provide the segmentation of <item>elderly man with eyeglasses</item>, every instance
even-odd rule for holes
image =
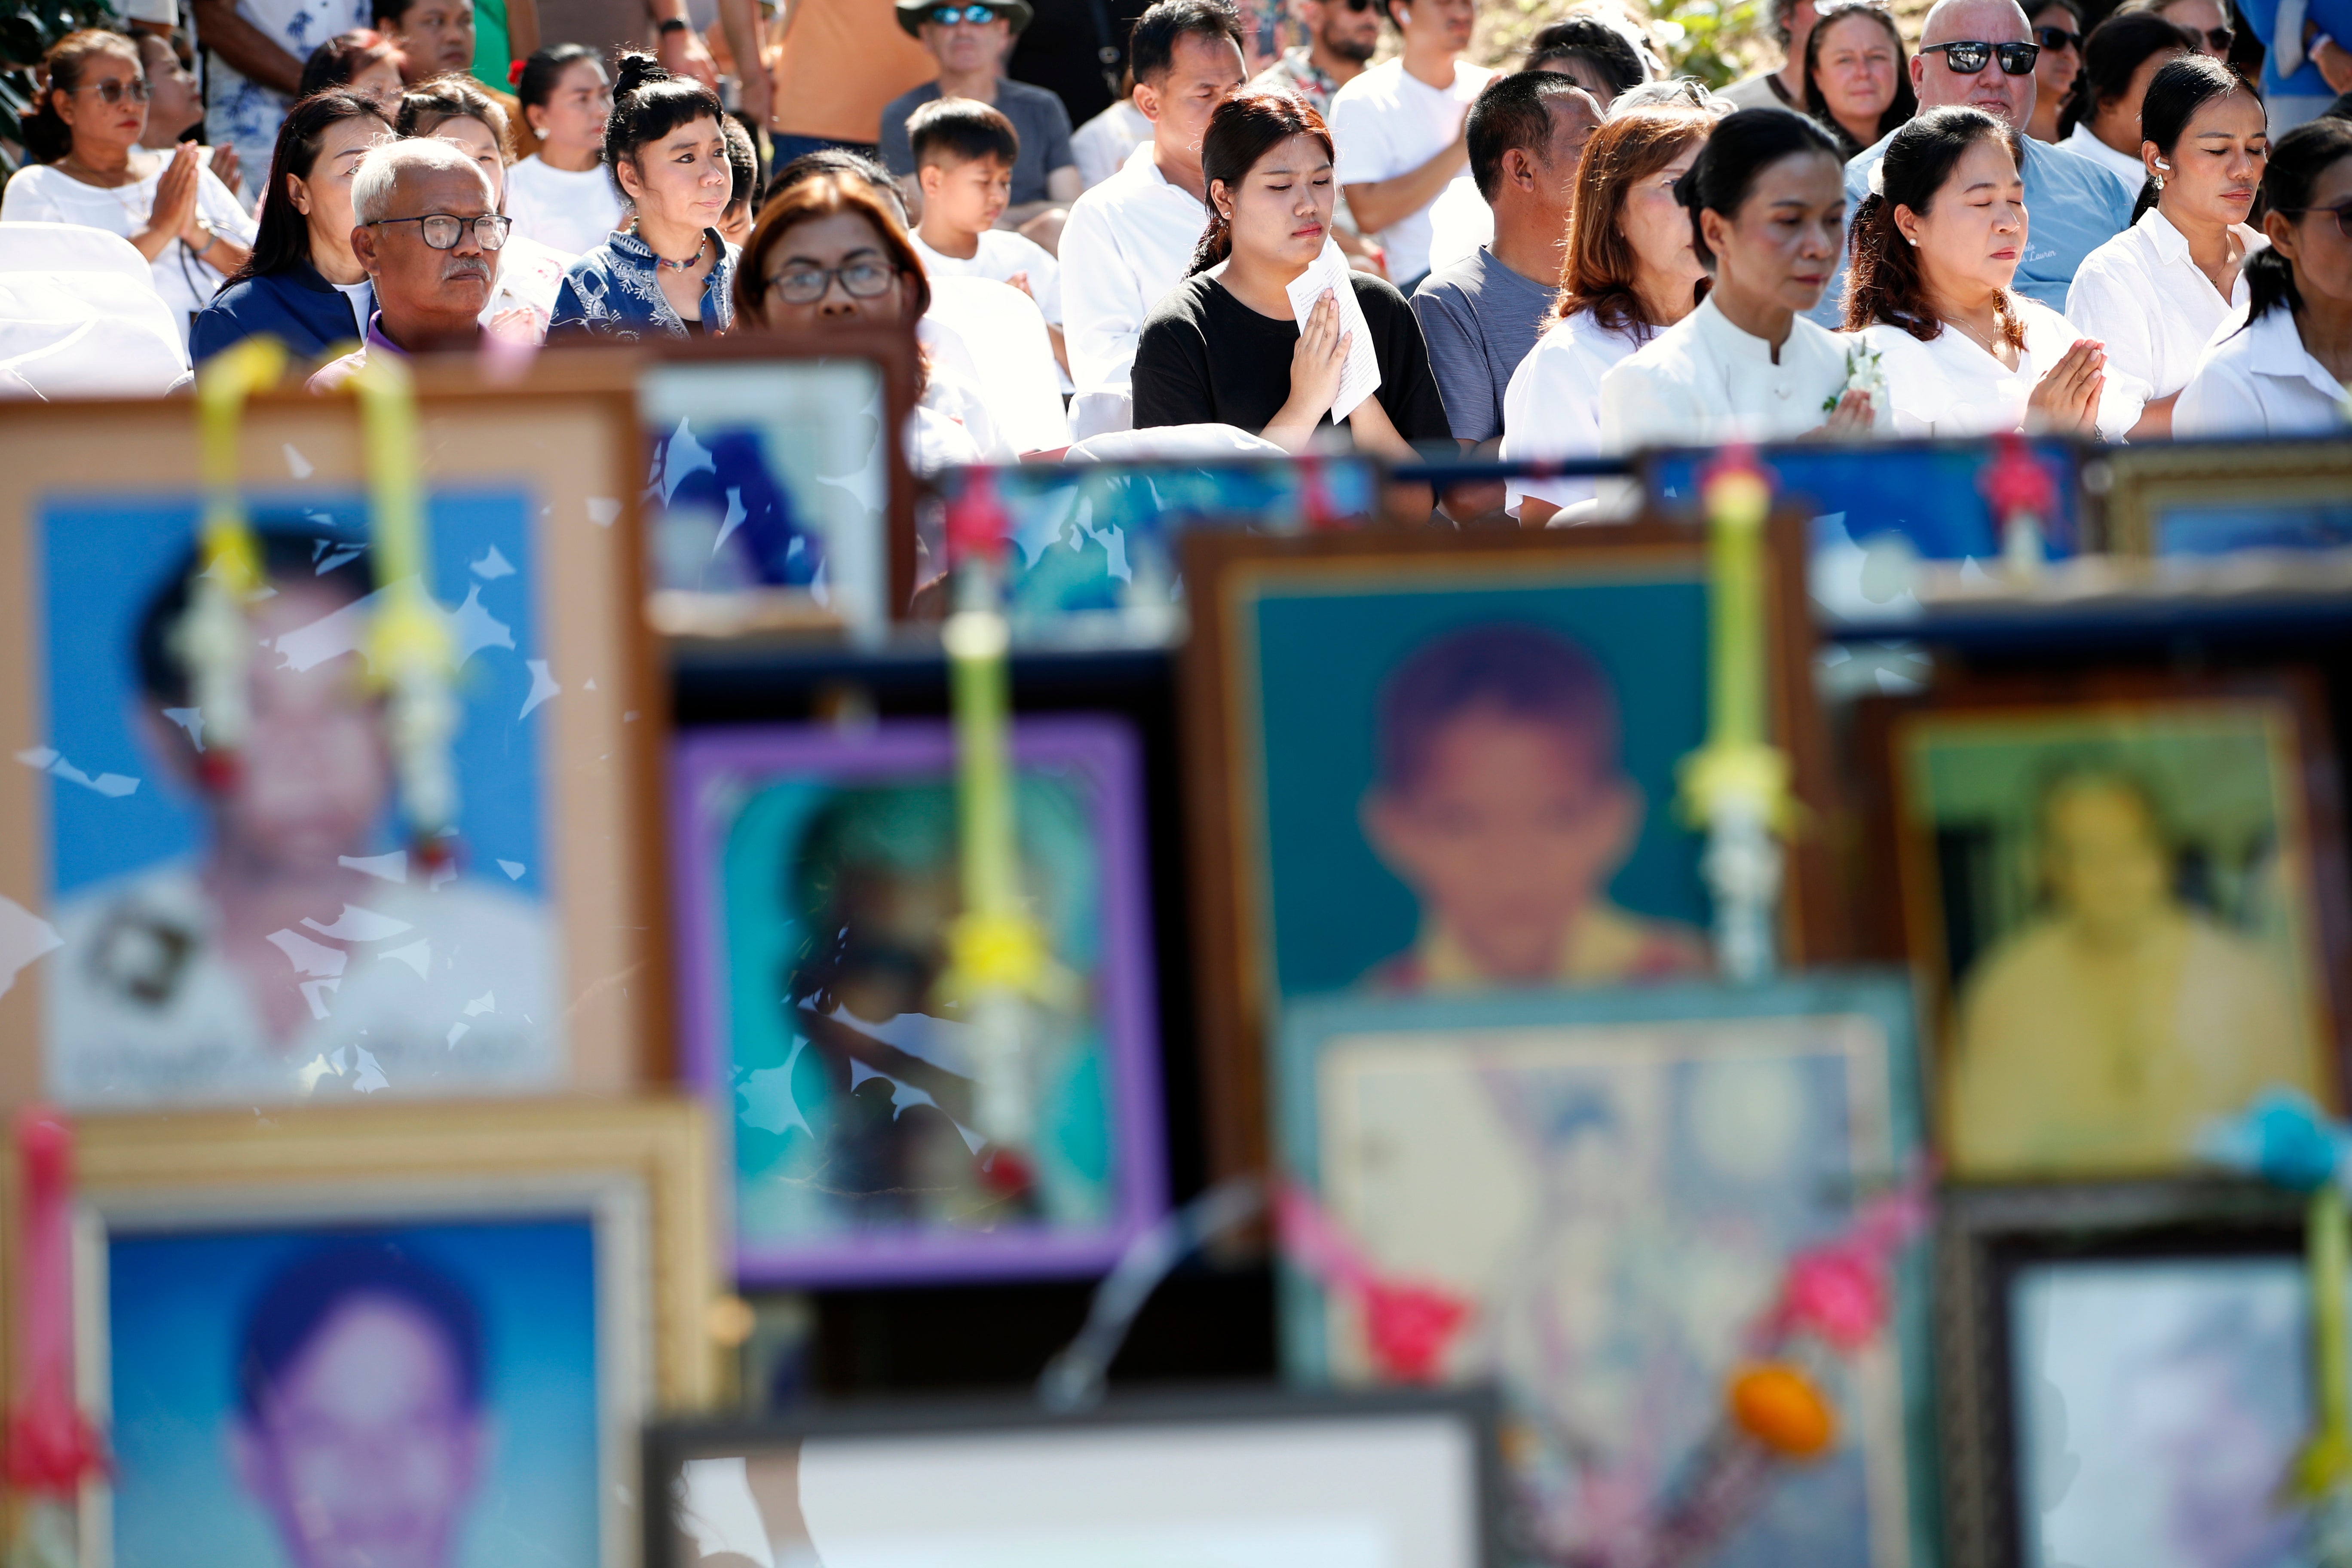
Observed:
[[[2134,197],[2113,175],[2081,155],[2028,136],[2036,98],[2035,68],[2040,49],[2024,11],[2012,0],[1938,0],[1924,20],[1921,45],[1908,66],[1921,110],[1957,105],[1980,109],[2017,129],[2024,150],[2023,186],[2028,224],[2024,248],[2012,285],[2016,290],[2063,314],[2075,271],[2089,253],[2131,225]],[[1869,192],[1870,181],[1892,138],[1890,134],[1846,163],[1845,192],[1849,216]],[[1843,326],[1844,265],[1811,317],[1833,330]]]
[[[939,65],[939,76],[892,100],[883,110],[880,127],[880,155],[913,206],[921,201],[908,123],[918,109],[944,98],[962,98],[992,105],[1012,121],[1018,140],[1009,204],[995,226],[1017,231],[1050,251],[1056,251],[1067,208],[1082,193],[1083,183],[1071,145],[1072,127],[1066,108],[1055,94],[1002,75],[1013,37],[1028,25],[1034,12],[1028,0],[896,0],[896,15],[901,28],[918,39]]]
[[[510,220],[498,214],[489,179],[468,153],[437,138],[419,138],[378,145],[362,157],[353,175],[352,248],[373,285],[376,307],[361,350],[324,365],[307,384],[312,393],[332,392],[355,374],[372,355],[474,349],[483,341],[479,315],[490,295]]]

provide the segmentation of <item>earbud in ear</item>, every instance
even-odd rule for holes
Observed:
[[[2170,173],[2170,165],[2165,160],[2159,159],[2155,161],[2155,168]]]

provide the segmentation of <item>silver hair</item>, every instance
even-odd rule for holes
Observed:
[[[1695,110],[1717,119],[1730,113],[1734,106],[1712,92],[1696,79],[1685,77],[1667,80],[1654,80],[1637,85],[1619,95],[1613,101],[1605,119],[1616,119],[1639,110],[1674,109]]]
[[[472,156],[449,142],[429,137],[380,142],[362,156],[353,176],[352,199],[355,220],[362,225],[379,221],[388,214],[401,174],[409,169],[467,170],[482,182],[486,197],[496,196],[488,178]]]

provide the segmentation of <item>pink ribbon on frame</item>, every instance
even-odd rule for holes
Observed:
[[[84,1479],[104,1468],[103,1447],[75,1400],[71,1238],[71,1132],[58,1111],[33,1106],[19,1113],[15,1129],[23,1200],[18,1295],[20,1398],[7,1423],[4,1473],[12,1487],[37,1494],[71,1498]]]
[[[1377,1372],[1389,1382],[1433,1383],[1441,1373],[1445,1353],[1474,1309],[1467,1300],[1434,1285],[1390,1279],[1375,1268],[1358,1246],[1304,1190],[1285,1182],[1276,1186],[1274,1203],[1281,1247],[1290,1261],[1330,1289],[1356,1296],[1363,1317],[1369,1351]]]

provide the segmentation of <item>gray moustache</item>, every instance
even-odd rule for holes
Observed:
[[[488,282],[492,275],[488,265],[481,261],[470,259],[453,260],[446,265],[443,276],[445,280],[453,280],[464,278],[478,277]]]

